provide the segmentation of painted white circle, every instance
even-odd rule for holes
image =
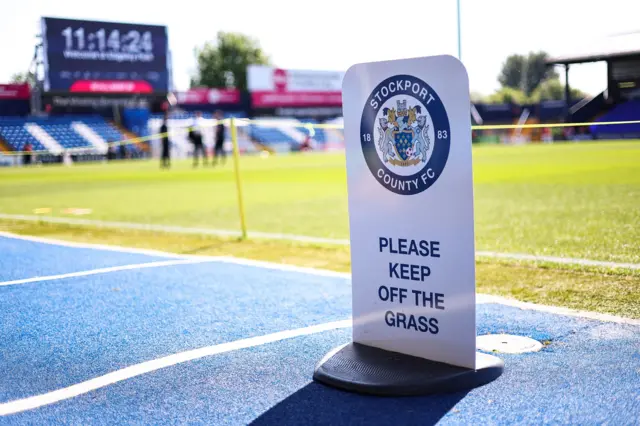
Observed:
[[[435,137],[433,121],[425,105],[416,98],[405,95],[395,95],[386,100],[379,110],[371,134],[375,136],[376,151],[383,164],[392,172],[401,176],[409,176],[420,172],[428,162],[434,149]],[[426,143],[421,145],[426,147],[426,155],[419,154],[418,137],[420,129],[417,117],[425,116],[424,134],[422,138]],[[413,137],[412,143],[401,145],[396,143],[395,136],[402,132]],[[402,153],[398,150],[399,146],[406,146]],[[382,125],[381,120],[386,120],[386,129]],[[388,149],[385,162],[384,148]],[[395,116],[395,122],[391,123]],[[411,117],[408,115],[411,110]]]
[[[516,354],[520,353],[535,352],[539,351],[543,346],[539,341],[523,336],[504,334],[496,334],[494,335],[488,335],[478,336],[476,340],[477,349],[487,352],[495,352]]]

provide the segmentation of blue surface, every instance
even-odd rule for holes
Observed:
[[[311,382],[314,365],[331,349],[350,340],[350,329],[334,330],[206,357],[145,374],[60,402],[0,418],[0,424],[242,424],[277,425],[326,424],[636,424],[640,423],[640,328],[514,308],[495,304],[478,305],[478,335],[505,332],[551,341],[541,352],[521,355],[499,354],[505,362],[505,373],[496,381],[470,392],[428,397],[398,398],[369,397],[346,393]],[[213,262],[170,266],[0,287],[0,403],[63,388],[137,363],[196,348],[348,318],[351,312],[349,280],[246,266]],[[0,281],[14,280],[22,264],[21,278],[29,277],[34,259],[57,259],[37,269],[48,274],[60,273],[60,266],[93,268],[105,261],[140,263],[140,255],[89,249],[75,249],[0,238],[1,259]]]
[[[167,260],[167,257],[161,257],[112,251],[61,246],[23,240],[0,237],[0,282],[14,280],[76,272],[100,268]]]

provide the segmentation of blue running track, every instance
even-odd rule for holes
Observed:
[[[427,397],[384,398],[356,395],[326,387],[311,380],[314,365],[331,349],[351,340],[348,320],[318,330],[306,328],[351,318],[351,282],[344,277],[210,259],[197,263],[162,264],[146,268],[118,269],[122,266],[171,261],[171,257],[86,247],[72,247],[0,236],[0,424],[22,425],[45,424],[121,424],[294,425],[317,424],[335,425],[482,424],[640,424],[640,326],[561,315],[491,303],[477,305],[478,336],[490,333],[516,334],[551,342],[539,352],[516,355],[498,354],[505,362],[505,373],[493,383],[467,392]],[[64,274],[114,267],[104,272],[65,278]],[[265,342],[257,338],[294,330]],[[40,276],[38,281],[10,283]],[[148,363],[163,358],[169,365]],[[189,358],[186,352],[206,348]]]

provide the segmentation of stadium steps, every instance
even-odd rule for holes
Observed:
[[[46,148],[46,150],[55,155],[61,154],[63,150],[62,146],[50,135],[41,127],[37,124],[33,123],[25,123],[25,129],[39,142]]]
[[[139,135],[123,126],[113,121],[108,122],[124,135],[126,139],[131,140],[140,138],[140,135]],[[150,151],[150,144],[147,142],[138,142],[137,145],[141,150],[146,152]]]
[[[324,129],[325,135],[325,142],[323,146],[324,150],[329,151],[341,150],[344,149],[344,133],[343,129],[327,128],[329,129]],[[326,121],[325,124],[339,125],[344,126],[344,120],[341,118],[337,118],[332,120]]]
[[[108,150],[108,146],[105,140],[86,124],[79,121],[75,121],[71,123],[72,129],[80,135],[96,148],[99,153],[105,154]]]
[[[263,145],[258,142],[254,141],[250,136],[247,130],[247,127],[241,126],[237,126],[237,134],[239,153],[248,153],[266,151],[270,153],[274,153],[274,151],[268,147]],[[231,141],[231,136],[229,131],[225,140]]]
[[[8,152],[12,151],[9,147],[9,145],[1,136],[0,139],[0,152]]]
[[[589,122],[597,120],[601,116],[609,112],[612,106],[607,103],[605,96],[606,90],[597,95],[587,99],[575,105],[569,110],[572,122]]]
[[[519,139],[523,140],[527,140],[532,137],[532,128],[515,128],[510,130],[509,135],[511,140],[517,142]],[[523,111],[520,117],[513,122],[514,125],[520,125],[535,124],[539,123],[539,120],[531,115],[530,111]]]
[[[305,139],[307,135],[307,133],[297,129],[302,127],[302,123],[297,120],[283,120],[282,125],[278,127],[278,130],[290,138],[298,143],[302,143]]]

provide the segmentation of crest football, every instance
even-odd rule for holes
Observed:
[[[387,78],[379,84],[370,95],[364,107],[361,124],[362,146],[366,161],[371,171],[379,182],[388,189],[398,194],[411,195],[424,191],[436,181],[444,168],[448,157],[450,140],[450,127],[445,107],[435,91],[423,81],[413,76],[401,75]]]
[[[378,148],[382,154],[384,162],[396,166],[404,167],[417,165],[421,162],[426,163],[431,141],[429,134],[430,126],[427,122],[426,108],[418,102],[407,107],[407,99],[401,100],[397,99],[395,108],[384,107],[381,111],[382,117],[379,117],[378,138]]]

